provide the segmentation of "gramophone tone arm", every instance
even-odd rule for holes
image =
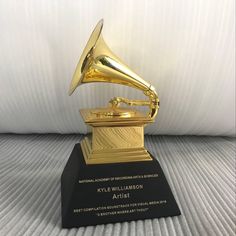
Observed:
[[[112,98],[109,102],[109,103],[113,108],[121,106],[120,105],[120,103],[124,103],[130,106],[150,106],[150,101],[140,100],[131,100],[126,98],[120,97],[116,97]]]
[[[149,106],[149,111],[148,116],[152,119],[154,119],[157,114],[159,107],[159,99],[155,91],[150,89],[146,91],[145,90],[144,94],[149,97],[149,100],[131,100],[126,98],[120,97],[115,97],[110,100],[109,103],[112,108],[115,108],[120,106],[120,103],[124,103],[130,106]]]

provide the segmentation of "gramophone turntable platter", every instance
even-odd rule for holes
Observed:
[[[123,118],[133,117],[136,113],[136,111],[134,110],[132,110],[128,108],[102,108],[104,109],[99,108],[101,109],[91,111],[91,113],[96,115],[98,117],[125,117]]]

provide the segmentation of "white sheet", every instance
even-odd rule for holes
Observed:
[[[114,96],[123,96],[131,98],[143,97],[141,93],[130,88],[121,86],[101,85],[85,85],[77,90],[71,98],[67,94],[71,78],[80,55],[93,28],[101,17],[105,19],[104,37],[111,49],[142,77],[156,87],[160,97],[161,105],[160,111],[156,122],[145,129],[148,134],[184,134],[235,135],[235,23],[234,19],[235,9],[235,0],[203,0],[193,1],[185,0],[165,1],[143,0],[120,0],[116,1],[104,0],[83,1],[79,0],[65,1],[14,1],[10,1],[0,1],[0,132],[14,132],[18,133],[39,132],[54,132],[65,133],[78,132],[82,133],[88,132],[78,111],[81,108],[88,108],[100,106],[106,106],[108,100]]]

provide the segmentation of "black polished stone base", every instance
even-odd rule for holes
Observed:
[[[62,228],[68,228],[109,223],[155,218],[181,215],[180,211],[162,170],[157,160],[153,158],[153,161],[91,165],[86,165],[85,163],[80,144],[76,144],[63,172],[61,178],[61,190],[62,224]]]

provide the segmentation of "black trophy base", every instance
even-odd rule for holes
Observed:
[[[110,223],[172,216],[180,215],[181,213],[162,170],[157,160],[137,162],[108,164],[86,165],[85,163],[80,144],[76,144],[66,165],[61,177],[61,196],[62,218],[62,228],[68,228]]]

